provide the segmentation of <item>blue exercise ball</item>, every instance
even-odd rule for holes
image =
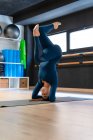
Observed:
[[[14,24],[9,24],[9,25],[5,27],[4,32],[5,37],[10,38],[17,39],[18,38],[20,34],[20,30],[19,30],[18,26],[17,26]]]

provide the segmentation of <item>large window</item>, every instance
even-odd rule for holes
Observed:
[[[56,44],[60,46],[62,50],[62,52],[66,52],[67,50],[67,44],[66,37],[66,33],[59,33],[59,34],[48,36],[49,38],[53,43],[54,44]]]
[[[90,29],[86,29],[78,31],[77,31],[70,33],[70,49],[76,49],[80,48],[91,47],[92,46],[93,48],[93,28],[88,28]]]

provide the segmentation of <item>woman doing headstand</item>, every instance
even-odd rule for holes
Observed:
[[[62,51],[60,47],[58,45],[54,45],[47,36],[47,32],[48,34],[51,30],[56,29],[57,29],[60,24],[60,22],[54,22],[53,24],[42,26],[39,27],[39,24],[36,25],[33,30],[33,34],[35,42],[35,52],[34,57],[35,55],[35,62],[40,65],[39,66],[38,81],[33,91],[32,95],[32,99],[42,98],[38,94],[41,88],[43,87],[43,88],[42,92],[46,92],[50,94],[49,95],[48,99],[50,102],[54,102],[56,98],[55,97],[56,90],[58,83],[58,77],[56,67],[56,65],[60,59],[62,55]],[[46,91],[44,90],[45,88],[46,90]]]

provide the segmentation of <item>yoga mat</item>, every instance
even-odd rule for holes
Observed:
[[[65,102],[78,101],[87,100],[91,100],[89,99],[84,98],[70,97],[57,97],[55,102],[43,101],[39,101],[25,100],[20,100],[6,101],[1,101],[0,103],[0,107],[7,107],[20,106],[32,105],[43,104],[52,103]]]

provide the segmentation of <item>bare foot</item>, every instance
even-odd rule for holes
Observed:
[[[36,24],[33,30],[39,30],[39,24]]]
[[[33,36],[40,36],[39,28],[39,24],[35,25],[35,26],[33,30]]]
[[[53,25],[54,25],[54,29],[58,29],[59,25],[61,25],[61,22],[54,22]]]

